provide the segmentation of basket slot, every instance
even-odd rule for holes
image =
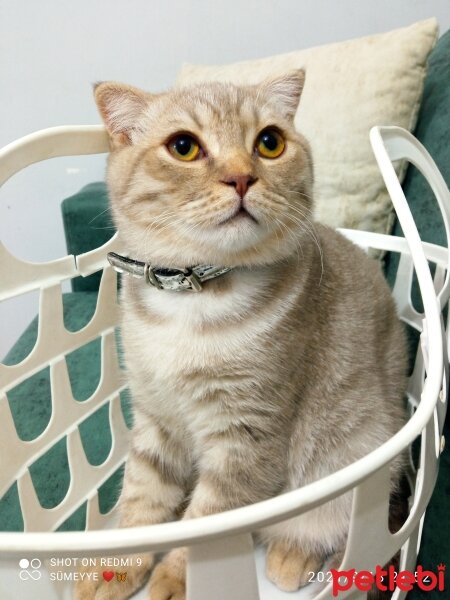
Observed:
[[[423,316],[413,308],[411,297],[411,291],[413,279],[413,275],[414,267],[411,255],[401,253],[394,286],[392,293],[396,302],[400,318],[412,327],[420,331],[422,329],[421,325]]]
[[[118,365],[114,331],[102,337],[102,374],[98,387],[92,396],[84,402],[79,402],[74,399],[71,390],[66,361],[63,357],[51,365],[50,371],[52,398],[52,414],[47,428],[34,440],[25,442],[18,440],[16,431],[7,400],[0,402],[0,422],[5,424],[5,434],[1,439],[0,443],[6,454],[11,447],[15,447],[15,453],[20,453],[20,461],[9,462],[3,466],[0,487],[0,497],[17,478],[17,464],[21,464],[23,469],[29,466],[69,432],[75,429],[80,422],[84,420],[125,388],[120,381],[120,370]]]
[[[443,380],[443,386],[440,393],[440,399],[436,406],[436,410],[438,421],[439,439],[442,434],[445,422],[447,410],[447,406],[446,397],[447,388],[445,382],[445,377]],[[439,443],[440,445],[440,438]]]
[[[193,600],[197,598],[209,598],[214,589],[214,600],[259,600],[259,595],[252,537],[250,533],[235,536],[207,542],[190,547],[188,553],[187,582],[187,600]]]
[[[408,399],[414,407],[417,407],[420,400],[421,395],[425,378],[425,362],[423,352],[422,343],[419,343],[417,348],[413,371],[409,378],[407,391]]]
[[[99,291],[96,310],[92,318],[87,325],[77,332],[70,332],[64,327],[62,302],[60,285],[56,285],[42,289],[40,299],[38,338],[35,346],[31,353],[20,363],[10,366],[0,365],[0,385],[5,391],[17,385],[44,367],[57,358],[72,351],[97,337],[100,333],[110,330],[116,326],[118,310],[116,297],[117,293],[116,289],[117,283],[116,273],[110,268],[106,268],[103,273]]]
[[[112,438],[112,445],[111,454],[116,453],[120,453],[124,456],[128,454],[128,442],[130,435],[130,431],[127,426],[124,418],[121,406],[120,398],[117,394],[110,403],[110,422]],[[96,486],[100,488],[100,485]]]
[[[113,474],[125,461],[128,449],[128,430],[122,416],[119,395],[111,401],[110,415],[111,427],[113,431],[113,442],[110,454],[102,465],[94,466],[89,463],[85,455],[78,428],[71,432],[67,438],[67,449],[71,479],[69,489],[65,498],[58,506],[47,510],[41,506],[38,499],[28,469],[18,480],[18,489],[24,524],[24,531],[54,531],[88,498],[92,496],[92,489],[97,488]]]
[[[111,518],[111,514],[115,509],[105,514],[102,514],[99,509],[99,502],[98,493],[96,489],[94,493],[87,501],[86,524],[86,530],[97,530],[102,529],[110,523]]]

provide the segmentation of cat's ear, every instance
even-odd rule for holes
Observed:
[[[302,68],[287,73],[283,76],[265,81],[262,85],[266,94],[275,101],[282,113],[289,119],[293,119],[297,110],[301,95],[304,87],[305,79],[305,72]]]
[[[94,85],[94,94],[98,109],[113,143],[113,147],[118,147],[131,144],[132,136],[133,131],[139,130],[139,121],[141,116],[147,105],[151,95],[137,88],[116,82],[101,82]]]

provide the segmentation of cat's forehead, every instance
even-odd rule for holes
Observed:
[[[245,129],[257,129],[270,121],[274,124],[283,118],[276,112],[276,106],[255,86],[245,86],[239,87],[231,84],[217,83],[206,84],[176,89],[160,97],[159,102],[154,107],[150,107],[149,117],[162,129],[172,130],[177,129],[185,129],[199,131],[213,131],[225,137],[238,135]]]

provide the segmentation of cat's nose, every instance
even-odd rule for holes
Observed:
[[[232,175],[222,180],[222,183],[235,187],[236,191],[242,200],[243,199],[248,190],[249,187],[257,181],[257,178],[250,175]]]

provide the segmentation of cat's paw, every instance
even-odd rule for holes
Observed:
[[[268,548],[266,558],[266,573],[268,578],[281,590],[287,592],[294,592],[309,582],[311,572],[315,573],[319,570],[323,563],[323,559],[312,555],[307,555],[303,553],[301,549],[291,545],[284,541],[277,541],[271,543]]]
[[[87,568],[81,571],[85,576],[82,581],[78,581],[74,588],[73,600],[126,600],[139,589],[144,586],[147,580],[154,561],[153,556],[149,555],[132,555],[129,562],[132,566],[120,568],[120,572],[101,565],[99,559],[97,559],[97,565],[92,567]]]
[[[149,600],[185,600],[185,580],[184,576],[181,576],[179,570],[173,568],[169,562],[163,560],[154,570],[150,580],[149,593]]]

